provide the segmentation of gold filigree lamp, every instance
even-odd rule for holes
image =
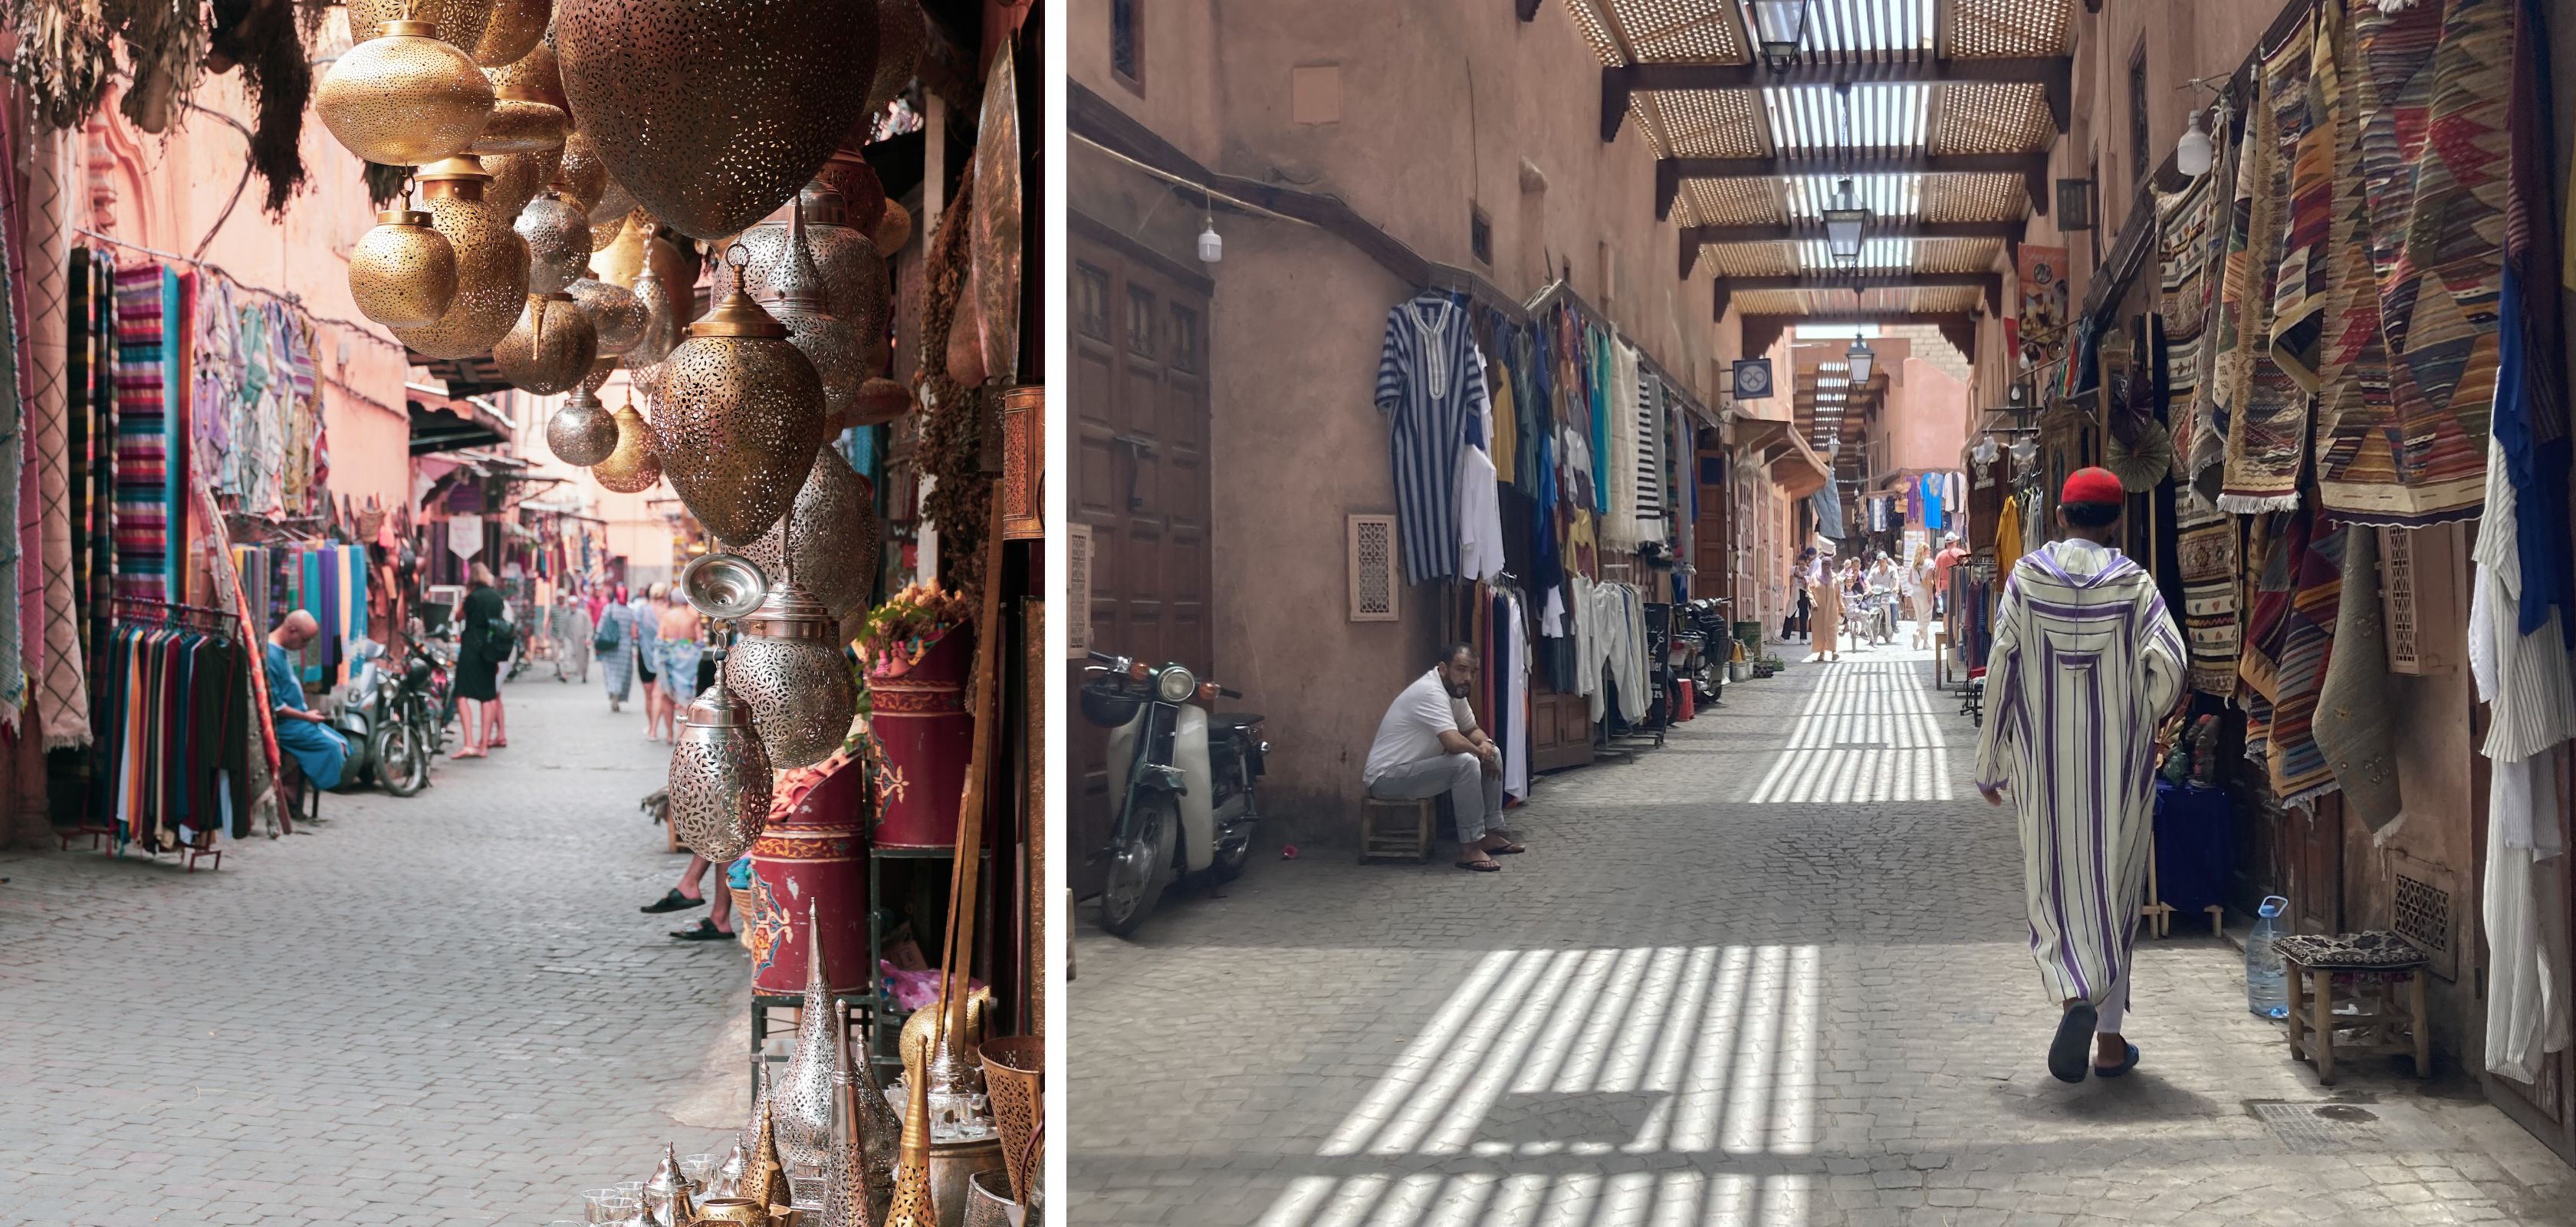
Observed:
[[[432,214],[406,207],[379,213],[379,224],[360,237],[349,258],[349,288],[359,311],[369,319],[388,326],[417,327],[434,323],[448,308],[456,294],[458,274],[454,246],[432,226]]]
[[[472,155],[462,155],[420,168],[417,176],[433,227],[451,243],[457,261],[457,288],[446,311],[435,322],[415,328],[393,328],[395,336],[416,352],[432,358],[468,358],[486,353],[519,322],[528,288],[528,246],[481,196],[489,178]]]
[[[744,293],[740,263],[734,263],[730,287],[666,359],[656,417],[664,474],[689,510],[721,541],[752,541],[768,530],[791,506],[824,436],[822,383],[813,365],[788,339],[786,327]]]
[[[491,85],[463,51],[438,37],[439,26],[428,20],[396,20],[385,24],[381,35],[358,43],[336,61],[314,90],[312,107],[342,146],[366,161],[397,166],[440,161],[466,151],[478,137],[495,103]]]
[[[590,320],[567,293],[528,294],[521,319],[493,349],[492,358],[500,374],[515,386],[540,396],[561,393],[581,384],[596,358],[596,337]]]

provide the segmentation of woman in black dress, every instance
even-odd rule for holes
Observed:
[[[472,588],[462,605],[456,687],[464,722],[465,746],[455,755],[459,758],[487,756],[487,737],[497,732],[501,701],[498,686],[499,668],[509,655],[510,628],[504,616],[504,601],[487,566],[476,562],[469,571]],[[485,724],[484,704],[490,704],[490,725]],[[490,745],[506,744],[496,739]]]

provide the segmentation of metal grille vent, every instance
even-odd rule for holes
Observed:
[[[2447,871],[2399,855],[2392,857],[2393,895],[2391,928],[2433,956],[2432,971],[2443,980],[2457,980],[2456,952],[2453,934],[2453,896]]]
[[[1069,658],[1082,659],[1092,646],[1092,571],[1094,546],[1092,528],[1089,524],[1077,523],[1066,526],[1067,579],[1065,599]]]
[[[1349,620],[1356,622],[1391,622],[1399,619],[1399,589],[1395,578],[1396,558],[1396,519],[1390,514],[1353,514],[1347,517],[1347,549],[1349,589]]]

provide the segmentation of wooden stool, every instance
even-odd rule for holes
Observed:
[[[1391,800],[1369,797],[1364,799],[1359,862],[1364,863],[1371,859],[1409,857],[1421,864],[1430,860],[1436,827],[1439,797],[1414,800]]]
[[[2299,935],[2276,939],[2275,948],[2283,958],[2287,993],[2287,1032],[2292,1057],[2313,1062],[2322,1085],[2334,1085],[2337,1056],[2410,1055],[2418,1078],[2428,1078],[2431,1071],[2430,1030],[2424,982],[2429,956],[2394,932],[2374,931],[2336,936]],[[2361,1006],[2359,1012],[2337,1013],[2337,1000]]]

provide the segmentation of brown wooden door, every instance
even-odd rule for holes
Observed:
[[[1159,664],[1176,660],[1202,676],[1216,676],[1208,611],[1211,568],[1207,317],[1210,285],[1206,280],[1092,225],[1075,225],[1070,279],[1072,360],[1068,436],[1073,468],[1069,515],[1092,529],[1090,639],[1093,649]],[[1075,716],[1071,724],[1070,877],[1077,898],[1098,892],[1100,866],[1093,856],[1105,843],[1112,818],[1106,771],[1107,733]],[[1069,687],[1081,682],[1079,662],[1070,662]]]
[[[1693,565],[1696,569],[1690,594],[1693,598],[1730,598],[1733,594],[1731,505],[1726,479],[1727,456],[1715,430],[1698,429],[1691,479],[1697,486]],[[1724,645],[1711,645],[1712,650],[1722,650]]]

